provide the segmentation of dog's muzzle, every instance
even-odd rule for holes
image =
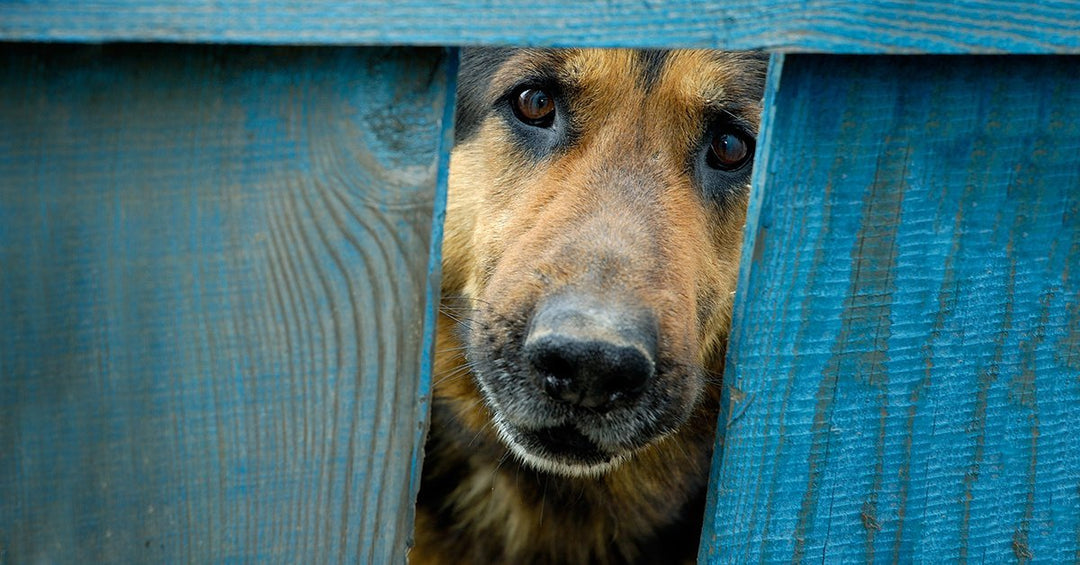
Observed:
[[[508,445],[526,462],[540,469],[571,475],[597,475],[614,467],[634,449],[648,442],[652,434],[644,434],[639,406],[657,375],[658,322],[650,310],[580,294],[563,293],[543,300],[533,311],[520,352],[523,376],[532,381],[527,388],[544,400],[516,404],[519,408],[524,405],[535,417],[524,417],[525,413],[514,411],[496,419],[496,423]]]
[[[523,356],[530,366],[539,386],[552,400],[595,413],[605,413],[616,407],[631,405],[655,376],[658,333],[658,324],[649,311],[601,301],[590,296],[574,295],[561,295],[546,300],[537,308],[524,343]]]

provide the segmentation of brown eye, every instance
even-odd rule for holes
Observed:
[[[535,88],[526,88],[514,95],[513,104],[514,111],[518,119],[529,125],[540,127],[548,127],[553,123],[555,115],[555,104],[553,98],[543,90]]]
[[[731,131],[721,131],[714,136],[708,153],[708,163],[710,167],[725,171],[734,171],[745,165],[752,155],[749,143],[742,135]]]

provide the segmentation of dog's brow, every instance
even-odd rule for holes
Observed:
[[[511,57],[503,63],[493,77],[490,85],[489,96],[494,97],[500,96],[513,87],[527,81],[544,82],[562,82],[559,72],[565,61],[567,51],[561,50],[541,50],[527,49],[520,52]]]
[[[723,97],[719,97],[713,98],[707,98],[705,102],[705,114],[708,120],[718,120],[725,121],[742,129],[748,132],[756,135],[757,131],[757,126],[753,119],[748,119],[745,115],[749,110],[742,105],[735,105],[729,104]]]

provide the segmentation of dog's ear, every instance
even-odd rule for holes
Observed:
[[[518,49],[503,47],[483,47],[462,49],[458,81],[455,126],[455,143],[461,143],[467,140],[478,128],[490,108],[490,103],[487,99],[487,92],[492,77],[502,64],[515,53]]]

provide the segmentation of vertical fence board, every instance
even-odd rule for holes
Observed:
[[[264,562],[271,563],[389,562],[402,560],[411,525],[428,380],[421,378],[425,313],[430,324],[438,272],[429,261],[437,171],[445,166],[453,81],[443,49],[266,48],[122,45],[106,46],[7,46],[0,53],[0,357],[0,558],[6,563]]]
[[[772,72],[729,357],[725,409],[700,562],[812,562],[1074,561],[1080,557],[1080,160],[1080,60],[1063,57],[855,57],[786,55]]]

